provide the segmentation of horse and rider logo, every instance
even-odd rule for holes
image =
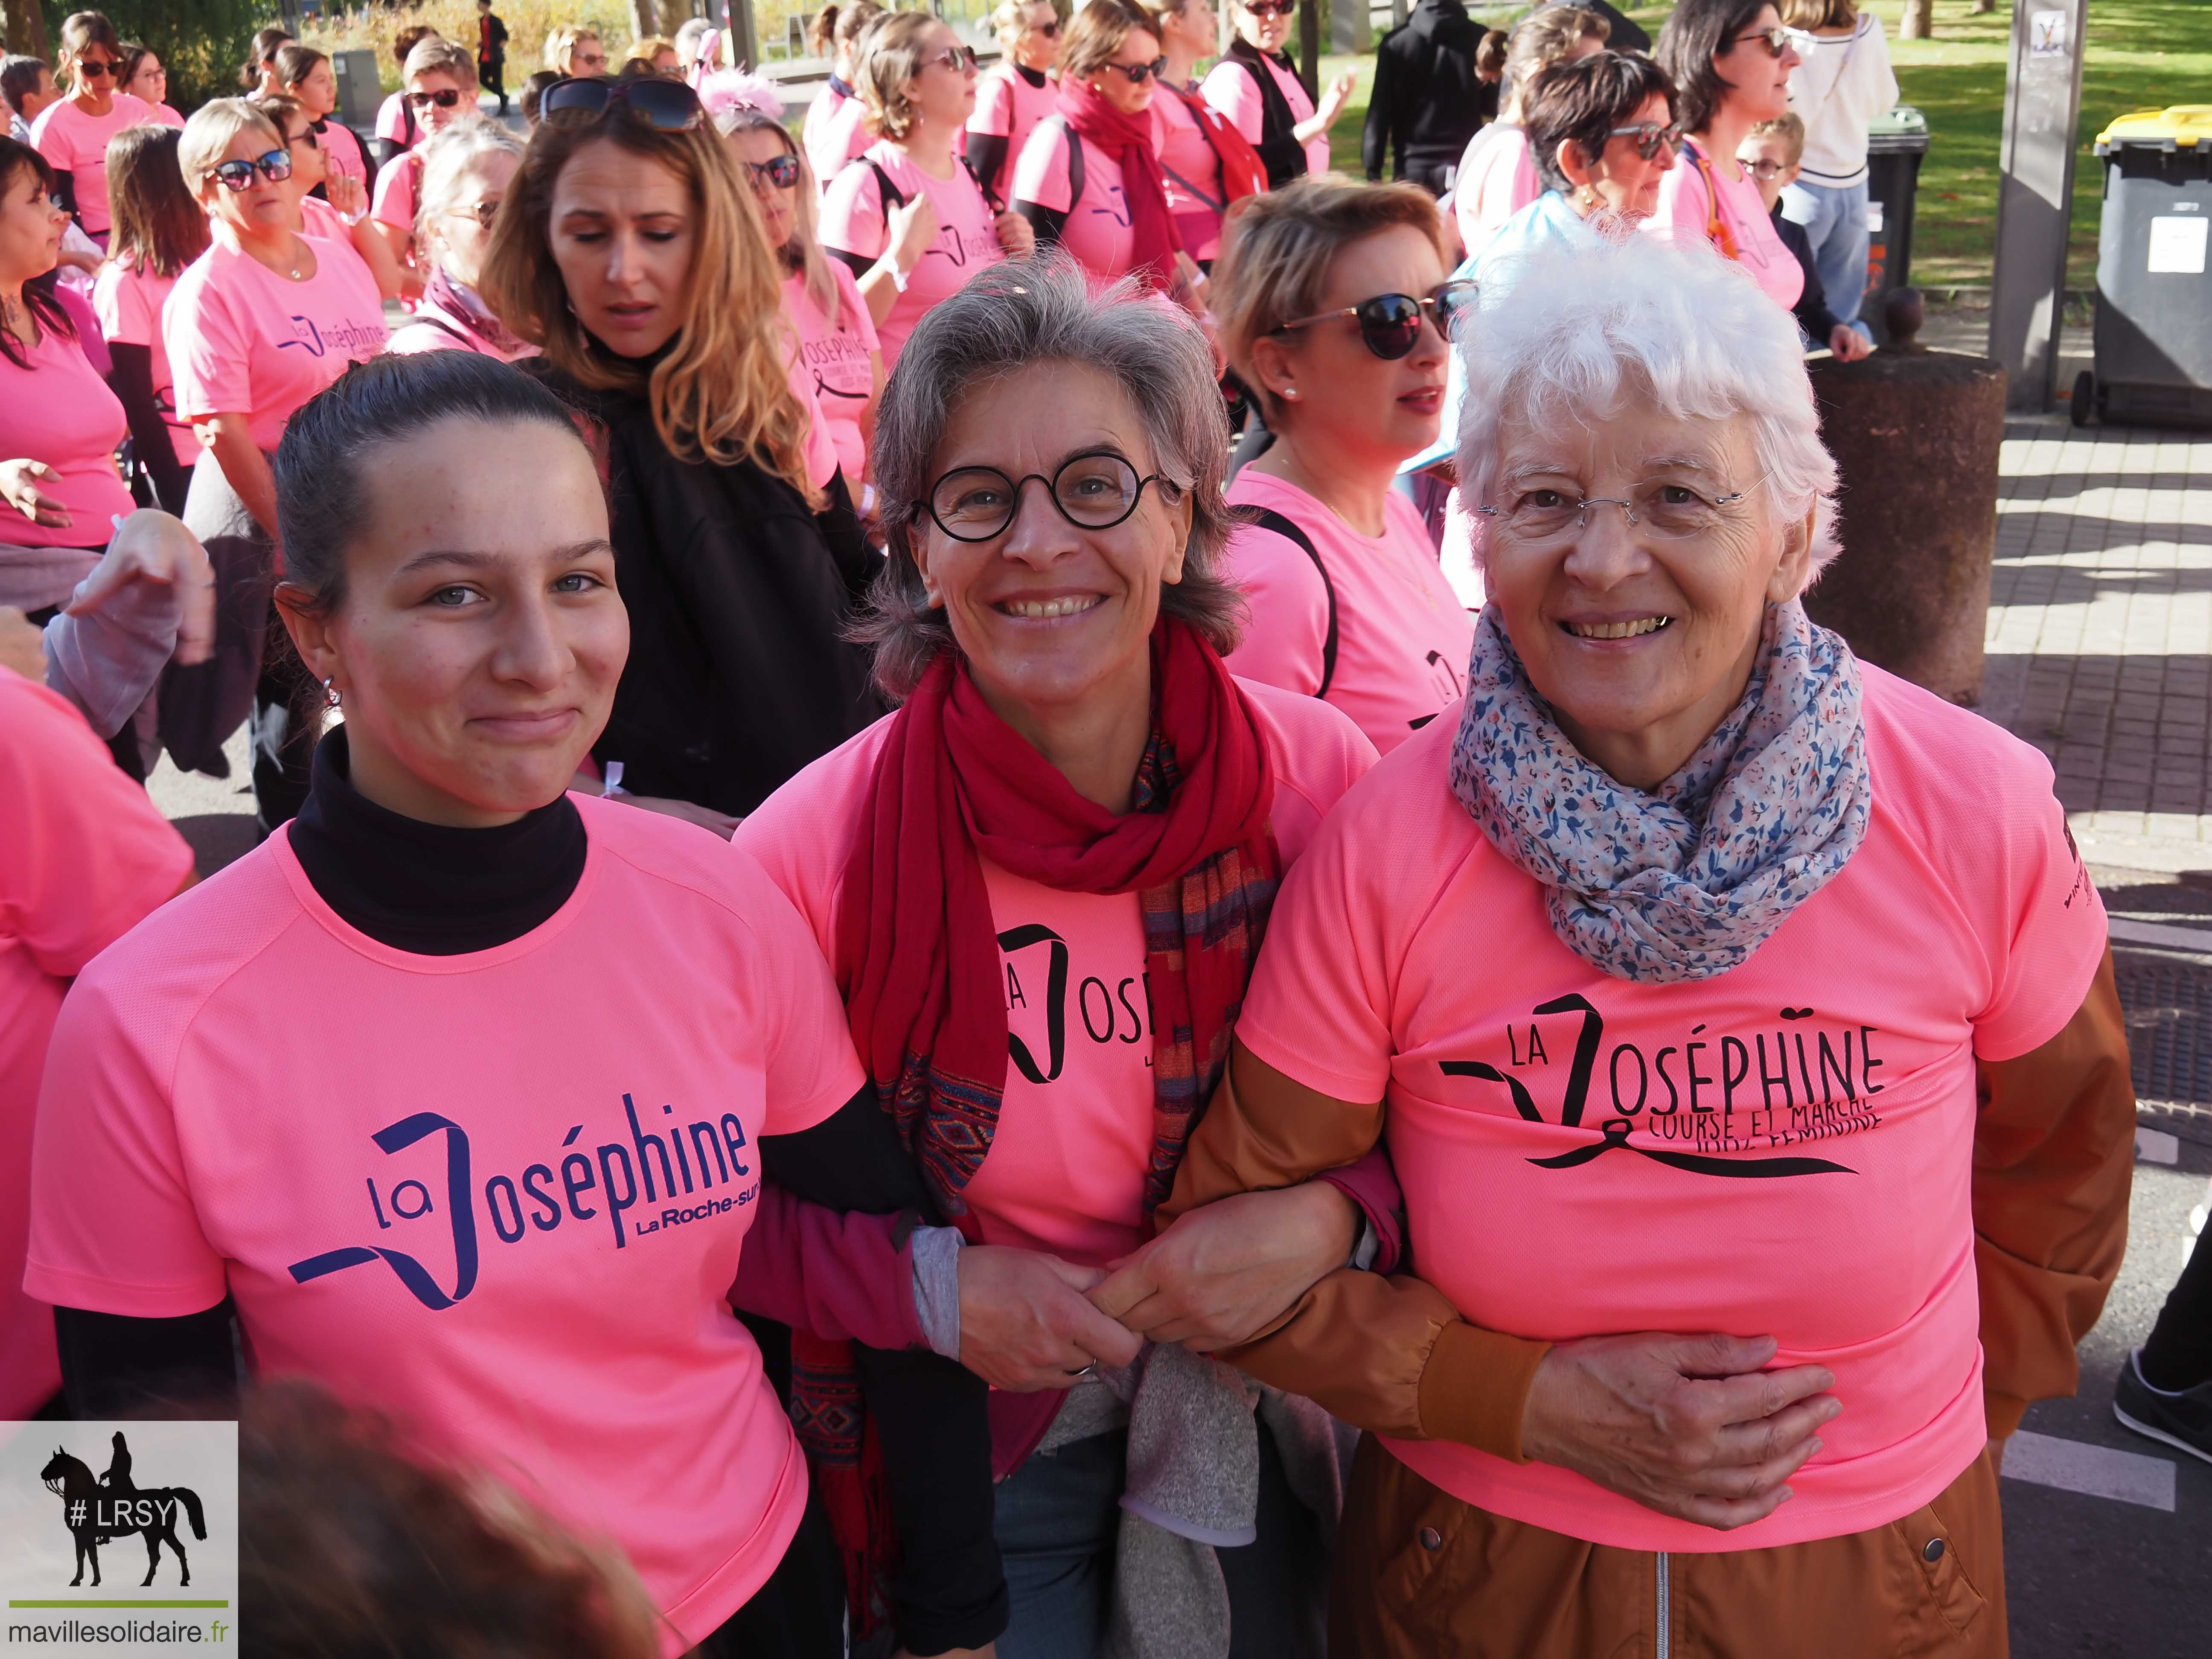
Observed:
[[[208,1538],[200,1498],[186,1487],[138,1488],[131,1480],[131,1457],[125,1435],[119,1431],[112,1435],[113,1449],[106,1474],[95,1478],[89,1467],[58,1446],[40,1474],[46,1486],[63,1499],[64,1520],[75,1542],[76,1572],[70,1587],[81,1586],[88,1564],[94,1587],[101,1583],[97,1552],[99,1545],[136,1533],[143,1536],[149,1564],[141,1587],[152,1585],[160,1559],[160,1546],[166,1542],[177,1557],[182,1587],[191,1583],[187,1556],[174,1528],[178,1510],[183,1510],[196,1540]]]

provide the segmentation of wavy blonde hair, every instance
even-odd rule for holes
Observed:
[[[550,366],[583,387],[645,394],[661,441],[679,460],[724,466],[752,459],[792,485],[817,511],[825,499],[809,482],[803,451],[809,416],[792,389],[785,364],[781,264],[766,239],[750,192],[725,142],[708,124],[680,132],[659,132],[619,114],[580,128],[541,125],[533,135],[495,225],[477,291],[513,331],[542,348]],[[577,151],[604,142],[659,163],[684,184],[697,216],[694,253],[678,330],[649,374],[598,349],[568,307],[567,291],[550,246],[550,210],[557,178]]]
[[[893,141],[903,139],[912,129],[915,118],[909,94],[922,68],[922,42],[933,29],[949,27],[932,11],[887,13],[867,32],[855,64],[853,85],[867,106],[869,130]]]

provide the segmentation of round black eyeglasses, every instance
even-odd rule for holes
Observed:
[[[1146,486],[1158,482],[1164,491],[1179,492],[1179,487],[1159,473],[1140,477],[1128,459],[1110,450],[1079,453],[1064,461],[1048,480],[1042,474],[1029,474],[1017,481],[994,467],[963,467],[945,473],[931,487],[929,514],[946,536],[961,542],[983,542],[1003,533],[1014,521],[1021,490],[1033,479],[1048,483],[1049,495],[1063,517],[1078,527],[1094,530],[1115,527],[1134,514]]]

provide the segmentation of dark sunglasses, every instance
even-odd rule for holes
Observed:
[[[1432,318],[1441,336],[1449,342],[1461,318],[1473,309],[1480,293],[1476,283],[1459,278],[1443,283],[1426,296],[1419,297],[1396,293],[1374,296],[1354,306],[1283,324],[1275,332],[1306,327],[1322,321],[1347,318],[1357,321],[1364,344],[1376,358],[1395,362],[1410,354],[1418,342],[1425,313]]]
[[[569,77],[547,87],[539,102],[541,121],[556,127],[579,127],[607,117],[618,106],[625,108],[633,118],[655,131],[675,132],[695,129],[704,122],[705,115],[696,92],[682,82],[647,75],[623,82],[602,77]]]
[[[453,108],[459,102],[462,95],[459,89],[449,88],[429,91],[410,91],[406,95],[406,102],[416,111],[426,110],[434,105],[441,108]]]
[[[957,71],[975,69],[979,61],[974,48],[964,46],[957,46],[924,61],[923,67],[940,66]]]
[[[746,167],[752,179],[756,181],[764,179],[777,188],[788,190],[796,186],[799,177],[799,167],[797,157],[789,154],[775,157],[765,162],[745,162]]]
[[[1110,63],[1104,65],[1105,69],[1120,72],[1133,84],[1141,85],[1150,77],[1164,76],[1169,60],[1163,56],[1150,62],[1133,64]]]
[[[1032,32],[1045,39],[1056,39],[1060,33],[1060,24],[1056,20],[1042,25],[1036,26]]]
[[[1767,30],[1751,33],[1737,37],[1729,43],[1731,46],[1753,41],[1762,42],[1771,58],[1779,59],[1790,47],[1790,36],[1787,28],[1778,26]]]
[[[1678,152],[1680,141],[1680,137],[1672,128],[1651,124],[1643,124],[1607,130],[1607,138],[1631,137],[1635,139],[1634,150],[1642,160],[1648,161],[1655,159],[1663,148],[1670,155]]]
[[[112,59],[98,60],[79,58],[75,66],[80,74],[89,78],[98,79],[121,73],[120,61]]]
[[[251,187],[256,172],[270,183],[281,183],[289,179],[294,169],[288,150],[271,150],[255,161],[228,160],[218,164],[210,171],[225,187],[234,192],[241,192]]]
[[[1296,0],[1244,0],[1244,10],[1255,16],[1273,15],[1288,18],[1296,9]]]

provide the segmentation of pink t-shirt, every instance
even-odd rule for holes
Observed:
[[[93,958],[177,891],[193,866],[190,849],[139,787],[123,773],[76,709],[48,689],[0,668],[0,1419],[28,1419],[60,1386],[52,1310],[21,1289],[28,1225],[33,1127],[49,1036],[70,981]]]
[[[159,124],[181,129],[185,123],[185,118],[177,111],[165,103],[158,103],[151,106],[150,119]]]
[[[1010,205],[1015,198],[1015,169],[1032,129],[1045,117],[1057,112],[1058,88],[1049,77],[1035,86],[1012,63],[1003,59],[978,80],[976,105],[965,130],[981,135],[1006,137],[1009,142],[1000,174],[984,182]]]
[[[368,175],[365,157],[358,137],[335,116],[325,120],[323,131],[317,136],[319,145],[324,152],[330,170],[367,181]]]
[[[383,351],[387,337],[380,297],[365,264],[349,245],[304,236],[318,263],[315,275],[298,283],[280,276],[241,251],[220,228],[210,248],[178,279],[163,312],[163,334],[174,378],[177,412],[187,422],[226,412],[246,414],[253,442],[264,450],[274,450],[291,415],[356,362]]]
[[[1201,94],[1256,149],[1261,141],[1264,125],[1264,104],[1261,91],[1244,62],[1224,58],[1201,82]],[[1316,114],[1315,105],[1297,77],[1269,59],[1266,67],[1283,94],[1295,122],[1303,122]],[[1325,133],[1304,144],[1309,175],[1317,176],[1331,170],[1329,137]]]
[[[40,480],[40,492],[60,501],[72,515],[73,523],[58,527],[35,524],[9,504],[0,501],[0,544],[104,549],[113,533],[111,517],[132,512],[136,506],[118,471],[112,455],[128,432],[123,407],[76,341],[44,330],[37,343],[23,350],[28,366],[21,367],[0,352],[0,459],[25,458],[54,467],[59,480]]]
[[[1718,195],[1721,218],[1735,239],[1738,261],[1770,297],[1786,310],[1795,307],[1803,290],[1803,270],[1777,234],[1754,180],[1730,161],[1714,159],[1711,165]],[[1645,232],[1689,244],[1707,242],[1711,197],[1703,173],[1686,148],[1661,181],[1656,211],[1639,227]]]
[[[1453,208],[1463,246],[1470,255],[1479,252],[1496,230],[1542,193],[1543,186],[1533,163],[1525,131],[1518,125],[1494,122],[1478,131],[1463,152],[1453,187]]]
[[[1012,1060],[991,1151],[963,1193],[987,1243],[1048,1250],[1072,1261],[1101,1265],[1132,1249],[1145,1238],[1144,1191],[1153,1139],[1152,1048],[1143,923],[1137,896],[1069,893],[1021,878],[987,862],[983,870],[1005,968]],[[758,860],[799,910],[826,953],[834,948],[842,878],[888,726],[887,718],[800,771],[740,825],[732,845]],[[1374,761],[1373,751],[1348,721],[1321,703],[1245,683],[1276,770],[1278,796],[1272,823],[1285,867],[1301,854],[1331,805]]]
[[[1150,105],[1156,149],[1165,175],[1164,183],[1170,212],[1176,219],[1186,249],[1195,261],[1211,261],[1219,252],[1223,189],[1219,158],[1188,104],[1168,88],[1157,89]]]
[[[1255,1056],[1337,1100],[1387,1103],[1387,1139],[1405,1194],[1413,1267],[1477,1326],[1547,1341],[1652,1329],[1774,1334],[1779,1367],[1814,1361],[1832,1370],[1843,1410],[1773,1516],[1729,1533],[1661,1516],[1554,1464],[1514,1464],[1454,1442],[1385,1443],[1405,1464],[1468,1504],[1586,1541],[1640,1551],[1749,1550],[1854,1533],[1900,1519],[1946,1488],[1986,1442],[1970,1184],[1977,1115],[1975,1062],[2024,1055],[2057,1035],[2081,1006],[2106,945],[2106,915],[2070,840],[2044,757],[1974,714],[1863,664],[1873,807],[1867,838],[1840,874],[1804,902],[1745,964],[1707,981],[1653,985],[1610,978],[1558,941],[1540,887],[1494,850],[1447,783],[1457,706],[1386,760],[1342,805],[1283,890],[1238,1030]]]
[[[1241,471],[1226,494],[1231,503],[1272,509],[1305,530],[1328,570],[1328,586],[1303,549],[1277,533],[1248,524],[1233,532],[1228,548],[1228,578],[1243,590],[1251,615],[1243,644],[1229,660],[1237,673],[1310,696],[1321,694],[1329,615],[1328,590],[1334,591],[1338,637],[1335,668],[1325,696],[1352,719],[1379,751],[1387,755],[1462,695],[1473,642],[1473,621],[1439,567],[1437,554],[1413,503],[1394,489],[1386,495],[1384,534],[1374,539],[1356,533],[1329,509],[1292,484],[1249,467]]]
[[[1097,144],[1084,145],[1085,176],[1081,201],[1071,204],[1069,151],[1073,135],[1064,124],[1055,122],[1034,128],[1014,171],[1013,202],[1026,202],[1066,215],[1061,244],[1088,272],[1109,282],[1128,273],[1133,261],[1133,235],[1120,162]]]
[[[79,222],[88,234],[106,234],[111,223],[106,175],[107,140],[124,129],[155,119],[152,106],[133,95],[118,92],[112,95],[112,107],[106,116],[89,116],[66,96],[44,111],[32,126],[32,143],[56,169],[72,175]]]
[[[173,379],[161,330],[162,307],[176,281],[110,261],[102,265],[94,280],[93,301],[101,332],[110,345],[125,344],[149,347],[153,392],[179,463],[188,467],[195,463],[201,448],[190,425],[175,413]]]
[[[726,1304],[758,1191],[757,1140],[823,1121],[863,1083],[830,970],[792,909],[755,869],[695,829],[635,808],[580,798],[590,852],[578,889],[550,920],[516,941],[465,956],[417,957],[352,930],[314,893],[282,831],[100,957],[77,982],[57,1027],[40,1102],[27,1289],[51,1303],[138,1317],[179,1316],[233,1297],[258,1373],[304,1375],[392,1415],[405,1434],[519,1485],[570,1522],[613,1537],[666,1618],[662,1647],[672,1656],[707,1636],[768,1578],[801,1518],[807,1475],[754,1342]]]
[[[931,307],[960,289],[976,270],[1004,260],[991,207],[965,167],[954,161],[951,178],[942,179],[927,174],[888,142],[873,144],[866,152],[908,201],[925,191],[934,204],[939,228],[936,241],[927,252],[878,333],[887,374],[894,367],[907,337]],[[830,182],[822,202],[818,234],[823,247],[873,261],[880,257],[886,246],[884,204],[874,168],[856,161]]]
[[[866,443],[859,422],[874,387],[872,356],[879,349],[877,331],[850,269],[834,258],[826,262],[836,286],[837,313],[834,325],[807,291],[803,273],[788,276],[784,285],[784,312],[798,336],[801,375],[816,399],[821,425],[827,432],[849,487],[857,494],[866,466]]]
[[[863,153],[874,141],[866,125],[866,107],[864,99],[842,97],[831,89],[825,89],[809,106],[802,128],[802,141],[819,188],[826,193],[832,181],[853,158]]]
[[[420,152],[411,150],[394,158],[379,171],[374,188],[371,216],[380,222],[402,229],[411,236],[415,228],[421,163]]]
[[[794,325],[789,332],[787,371],[788,383],[806,416],[806,425],[802,439],[802,454],[810,484],[817,489],[823,489],[840,469],[840,460],[815,390],[813,378],[802,362],[800,341]]]

